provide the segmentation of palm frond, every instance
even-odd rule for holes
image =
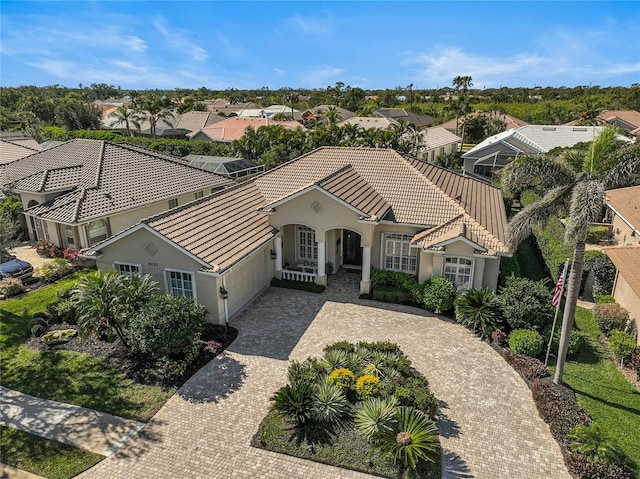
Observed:
[[[585,241],[588,230],[591,223],[598,222],[602,219],[603,211],[605,204],[605,186],[601,181],[595,180],[585,180],[577,183],[573,189],[572,194],[569,211],[569,216],[566,227],[565,238],[565,243],[573,243],[579,241]]]
[[[557,187],[551,190],[541,199],[536,202],[531,204],[514,216],[508,224],[507,233],[507,241],[509,248],[514,252],[517,246],[529,236],[534,228],[543,227],[547,222],[551,216],[557,214],[562,208],[566,207],[573,183],[568,185]]]
[[[607,189],[626,187],[640,184],[640,143],[637,142],[632,145],[620,149],[611,155],[608,162],[610,166],[607,172],[602,176]]]
[[[574,174],[565,164],[550,157],[542,155],[540,156],[524,156],[517,159],[512,162],[503,169],[501,173],[501,178],[503,189],[512,192],[520,192],[532,186],[539,186],[545,189],[556,187],[570,182],[573,178]]]
[[[602,171],[602,167],[607,157],[615,146],[617,135],[617,128],[613,125],[609,125],[601,131],[601,132],[595,139],[590,146],[585,155],[583,168],[583,172],[594,175]]]

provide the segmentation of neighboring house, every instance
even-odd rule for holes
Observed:
[[[421,148],[418,154],[418,158],[424,161],[434,162],[438,157],[459,151],[462,142],[461,138],[440,126],[421,129],[418,133],[420,140]]]
[[[362,128],[366,130],[371,129],[381,129],[385,130],[390,128],[393,125],[399,125],[395,120],[381,117],[359,117],[355,116],[353,117],[342,121],[337,124],[339,126],[343,126],[347,124],[352,124],[357,125]]]
[[[224,120],[226,119],[226,117],[209,112],[197,111],[189,111],[177,116],[174,126],[174,128],[186,130],[190,132],[196,131]]]
[[[258,165],[249,160],[240,158],[199,155],[189,155],[182,158],[191,166],[237,179],[255,175],[264,172],[264,165]]]
[[[173,119],[168,122],[162,119],[158,120],[156,127],[156,135],[159,137],[184,139],[187,134],[209,126],[226,119],[226,117],[209,112],[193,111],[180,114],[175,114]],[[126,125],[118,120],[117,113],[114,111],[102,117],[102,124],[104,128],[116,130],[123,134],[127,134]],[[144,116],[145,112],[140,112],[142,118],[139,122],[140,128],[130,123],[130,129],[134,136],[149,136],[151,131],[149,120]]]
[[[332,105],[318,105],[318,106],[310,108],[306,110],[301,114],[303,122],[306,124],[308,122],[314,122],[318,123],[322,122],[326,115],[326,113],[329,109],[333,108],[337,111],[338,115],[338,122],[341,121],[347,120],[356,116],[356,113],[338,106]]]
[[[617,126],[626,132],[631,136],[636,138],[640,138],[640,112],[633,110],[605,110],[596,117],[596,122],[601,125],[606,124],[612,124]],[[578,124],[581,120],[575,120],[564,125],[573,126]]]
[[[33,154],[40,151],[40,147],[35,140],[25,141],[0,139],[0,165],[6,164]]]
[[[275,115],[280,114],[285,115],[291,118],[292,113],[292,109],[290,106],[282,105],[273,105],[263,108],[247,108],[237,111],[237,117],[258,118],[273,118]],[[300,123],[302,122],[302,116],[300,111],[296,109],[293,109],[293,120]]]
[[[384,118],[391,119],[397,121],[401,120],[408,124],[413,124],[418,129],[432,125],[436,119],[433,116],[421,114],[417,114],[402,108],[379,108],[374,113],[374,115]]]
[[[347,267],[361,272],[360,291],[370,293],[372,267],[414,274],[421,283],[432,276],[445,276],[462,289],[497,286],[501,256],[511,256],[505,244],[506,214],[500,189],[418,160],[407,158],[392,150],[382,149],[323,147],[235,186],[225,189],[170,211],[151,217],[95,246],[89,254],[95,257],[99,270],[115,269],[125,274],[136,272],[150,275],[163,286],[168,295],[192,297],[206,307],[211,321],[221,323],[241,311],[268,286],[273,277],[326,284],[328,273]]]
[[[224,116],[236,115],[240,111],[244,109],[251,108],[256,108],[255,104],[251,102],[233,103],[226,99],[218,98],[219,99],[205,100],[203,102],[209,112],[215,113]]]
[[[186,136],[191,140],[229,143],[242,137],[248,127],[252,127],[256,132],[261,126],[279,125],[289,129],[294,129],[298,128],[305,129],[301,124],[296,121],[278,121],[267,118],[237,117],[231,117],[202,129],[192,132]]]
[[[606,192],[607,200],[607,205],[610,211],[609,216],[611,220],[615,243],[618,245],[640,245],[640,185],[631,187],[609,190]]]
[[[629,311],[630,318],[636,321],[637,329],[640,330],[640,186],[607,190],[607,204],[610,214],[614,236],[617,246],[605,248],[606,253],[614,264],[617,270],[612,295],[620,305]]]
[[[472,149],[462,155],[464,173],[477,174],[485,177],[492,178],[495,171],[505,166],[514,159],[524,155],[540,155],[558,147],[570,147],[582,142],[592,142],[605,127],[583,126],[526,125],[515,129],[505,131],[487,138]]]
[[[522,127],[529,124],[527,122],[508,114],[495,111],[489,112],[475,112],[457,119],[453,119],[443,123],[440,126],[455,134],[461,134],[461,129],[465,119],[477,116],[485,116],[490,120],[498,120],[504,122],[505,126],[505,131]]]
[[[32,240],[47,240],[60,247],[88,247],[150,216],[201,197],[232,183],[229,178],[188,166],[182,160],[138,147],[95,140],[76,139],[4,165],[0,172],[0,185],[13,185],[14,191],[20,195],[27,219],[29,235]]]

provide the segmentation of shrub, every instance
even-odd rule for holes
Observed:
[[[578,352],[584,343],[584,337],[577,329],[571,329],[567,353],[568,356],[572,356]],[[551,344],[551,352],[558,352],[561,334],[561,328],[556,326]],[[551,326],[545,327],[544,341],[545,349],[548,344],[551,331]]]
[[[24,285],[20,279],[9,277],[7,277],[0,280],[0,294],[8,297],[16,295],[22,293],[25,289]]]
[[[616,303],[615,299],[612,295],[608,294],[604,294],[602,295],[595,295],[595,300],[597,304],[601,304]]]
[[[637,378],[640,382],[640,347],[639,347],[634,350],[634,351],[631,358],[630,367],[636,372]]]
[[[420,462],[435,462],[439,454],[439,438],[437,426],[434,421],[429,418],[423,413],[411,407],[401,406],[396,409],[395,420],[392,424],[390,429],[383,429],[374,439],[374,444],[384,453],[388,453],[394,458],[394,462],[400,461],[405,468],[416,469]]]
[[[399,304],[408,304],[412,302],[413,296],[411,292],[404,289],[393,286],[378,286],[373,289],[373,299],[384,302]]]
[[[444,277],[433,277],[425,281],[424,292],[422,297],[422,301],[426,309],[434,312],[437,314],[441,314],[452,309],[457,290],[456,286]]]
[[[330,351],[338,350],[342,350],[349,353],[355,351],[355,345],[347,341],[340,341],[333,343],[324,347],[322,352],[326,353]]]
[[[554,309],[551,304],[552,293],[546,286],[546,280],[538,281],[533,281],[527,278],[509,277],[498,298],[503,318],[511,329],[533,329],[541,331],[543,327],[552,321]]]
[[[381,388],[380,379],[373,375],[365,374],[357,379],[355,386],[357,396],[362,399],[375,396],[379,393]]]
[[[348,369],[344,368],[339,368],[331,372],[329,376],[329,381],[344,390],[350,389],[353,385],[354,381],[354,373]]]
[[[629,316],[627,311],[619,305],[615,303],[605,303],[603,304],[599,304],[595,306],[594,311],[596,321],[601,331],[607,336],[614,329],[624,330],[626,326]]]
[[[429,389],[427,379],[420,375],[406,379],[404,383],[395,387],[394,393],[401,405],[412,406],[420,410],[432,418],[434,418],[437,410],[438,403],[433,394]]]
[[[71,272],[72,268],[69,264],[67,260],[63,258],[56,258],[52,261],[42,265],[39,269],[41,278],[46,282],[50,282],[55,281],[63,277]]]
[[[573,452],[569,452],[566,457],[566,463],[569,471],[575,477],[582,479],[631,479],[632,475],[628,466],[622,464],[597,462],[588,456]]]
[[[395,410],[398,403],[396,397],[391,396],[383,398],[371,398],[364,400],[355,415],[355,422],[357,430],[366,437],[371,439],[377,436],[383,431],[390,429],[392,424],[395,419]]]
[[[50,258],[60,258],[62,255],[62,250],[49,241],[42,240],[35,242],[36,251],[39,256]]]
[[[571,430],[567,436],[570,441],[569,448],[572,451],[587,455],[598,462],[610,463],[621,462],[624,456],[613,439],[603,427],[598,423],[594,422],[588,425],[579,424]]]
[[[553,383],[545,379],[535,379],[531,381],[531,390],[534,401],[542,419],[548,424],[553,435],[559,442],[564,442],[567,435],[574,427],[580,424],[589,424],[591,420],[579,403],[573,391]]]
[[[518,277],[521,276],[521,270],[519,262],[517,257],[514,253],[514,255],[510,257],[502,257],[500,260],[500,267],[499,284],[503,285],[508,277],[514,276]]]
[[[291,420],[299,424],[303,424],[312,417],[314,410],[314,392],[311,384],[304,382],[287,384],[278,390],[275,395],[271,398],[274,404],[274,409]]]
[[[541,379],[550,376],[550,371],[546,368],[542,362],[535,358],[515,353],[509,349],[503,349],[502,354],[506,361],[528,382],[537,379]]]
[[[204,323],[204,307],[194,304],[193,298],[181,297],[175,298],[167,296],[154,296],[142,307],[141,311],[130,320],[127,336],[131,349],[137,352],[149,354],[155,357],[172,354],[187,353],[194,350],[201,334]]]
[[[48,322],[45,318],[40,316],[36,316],[30,321],[29,326],[31,332],[35,337],[39,337],[43,335],[47,330],[49,326]]]
[[[496,330],[498,323],[499,306],[494,292],[489,289],[471,289],[455,299],[455,316],[457,321],[472,330],[483,338],[488,338],[491,333]]]
[[[336,370],[341,368],[345,368],[347,364],[348,353],[343,350],[336,349],[336,350],[327,351],[321,360],[320,363],[325,370],[330,373]]]
[[[400,356],[404,356],[403,352],[397,344],[389,341],[377,341],[373,342],[360,342],[356,344],[358,348],[366,349],[371,351],[378,352],[394,354],[399,357]]]
[[[596,244],[605,240],[609,238],[609,231],[608,227],[604,226],[591,226],[588,230],[586,242],[592,244]]]
[[[593,295],[600,295],[611,294],[612,291],[616,273],[616,267],[606,254],[599,252],[601,254],[594,257],[591,269],[594,275]]]
[[[310,382],[315,382],[323,371],[323,369],[317,358],[311,358],[311,357],[302,362],[294,361],[296,360],[291,361],[288,370],[288,379],[290,383],[303,381]]]
[[[521,329],[515,330],[509,335],[509,346],[511,350],[518,354],[522,354],[527,356],[534,357],[538,356],[542,352],[543,346],[543,341],[541,336],[536,331],[525,329]]]
[[[625,362],[630,360],[634,351],[636,348],[636,341],[633,336],[623,331],[615,329],[609,334],[608,341],[609,347],[614,355],[620,362],[621,366]]]
[[[327,381],[322,381],[318,384],[316,384],[313,396],[312,413],[313,418],[319,422],[332,423],[336,422],[347,412],[349,404],[343,392],[338,386],[334,385]]]
[[[63,300],[56,303],[52,304],[52,310],[51,312],[54,319],[59,322],[64,322],[70,324],[76,324],[77,320],[77,311],[75,302],[68,300]]]
[[[492,333],[491,337],[492,341],[498,345],[499,346],[503,347],[507,342],[508,337],[506,333],[500,329],[497,329]]]

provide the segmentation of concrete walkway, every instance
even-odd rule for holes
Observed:
[[[12,427],[29,433],[106,456],[110,456],[129,439],[142,429],[144,423],[118,417],[108,414],[77,406],[39,398],[25,394],[0,386],[0,425]]]
[[[569,479],[559,447],[536,411],[529,389],[516,372],[490,347],[461,326],[413,308],[382,304],[358,299],[356,278],[336,274],[326,292],[320,295],[276,288],[269,289],[232,323],[240,333],[228,351],[214,359],[187,382],[165,405],[141,432],[111,456],[78,477],[90,479],[181,477],[195,478],[303,478],[307,479],[368,478],[372,476],[253,448],[249,444],[270,405],[269,399],[278,388],[285,384],[288,361],[320,354],[326,344],[343,339],[354,341],[390,340],[399,343],[417,368],[428,378],[435,394],[441,401],[438,423],[443,449],[443,478],[510,479]]]

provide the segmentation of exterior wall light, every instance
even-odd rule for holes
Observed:
[[[219,289],[220,293],[222,299],[228,299],[228,292],[222,285]]]

